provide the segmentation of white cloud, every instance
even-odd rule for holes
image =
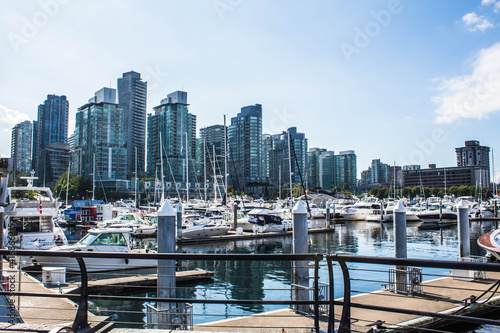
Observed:
[[[496,12],[500,12],[500,1],[498,2],[496,2],[494,6],[494,11]]]
[[[489,28],[493,28],[493,24],[489,21],[483,16],[479,16],[474,12],[472,12],[467,14],[462,17],[462,21],[466,27],[469,31],[475,31],[479,30],[483,32],[487,29]]]
[[[7,127],[12,127],[17,124],[21,122],[26,120],[30,120],[28,115],[24,113],[14,110],[8,108],[2,105],[0,105],[0,127],[6,128]]]
[[[482,0],[481,5],[486,6],[492,4],[494,4],[496,0]]]
[[[500,43],[496,43],[491,47],[480,51],[472,64],[471,74],[467,75],[459,76],[448,79],[436,79],[436,90],[441,92],[431,100],[438,105],[436,111],[437,115],[435,119],[436,123],[453,123],[460,119],[470,118],[477,119],[483,119],[490,113],[496,112],[500,111]]]

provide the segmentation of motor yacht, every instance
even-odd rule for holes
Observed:
[[[133,229],[127,228],[97,228],[88,230],[88,234],[75,244],[71,245],[66,245],[53,247],[48,251],[68,251],[99,252],[124,253],[146,253],[150,251],[143,249],[133,249],[130,235]],[[119,270],[146,267],[152,267],[157,266],[157,260],[153,259],[104,258],[84,258],[87,271],[93,272]],[[65,267],[69,271],[79,271],[80,268],[75,258],[65,257],[44,256],[43,252],[39,255],[34,256],[34,260],[41,266],[60,267]]]

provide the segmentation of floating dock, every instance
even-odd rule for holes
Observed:
[[[157,274],[149,274],[145,275],[139,275],[105,279],[91,280],[88,283],[88,294],[98,294],[105,291],[107,295],[118,294],[127,291],[136,290],[139,288],[155,288],[157,284]],[[182,271],[176,272],[176,283],[189,283],[212,280],[214,274],[213,272],[197,269],[198,270]],[[63,294],[80,294],[80,286],[74,286],[74,285],[62,289]]]
[[[479,296],[485,292],[496,282],[500,279],[500,273],[494,273],[488,272],[488,278],[469,281],[448,277],[427,281],[422,284],[422,293],[409,296],[384,290],[358,295],[351,298],[352,303],[390,307],[396,307],[404,309],[452,314],[463,307],[467,299],[470,299],[471,295]],[[300,315],[289,309],[284,309],[245,317],[241,317],[195,325],[195,331],[240,332],[260,332],[264,329],[271,332],[283,329],[287,332],[291,331],[304,332],[314,328],[314,317]],[[384,321],[383,325],[387,330],[413,327],[440,328],[447,327],[458,322],[453,323],[428,317],[390,312],[370,310],[351,307],[351,327],[352,331],[367,332],[377,320]],[[486,316],[493,311],[498,314],[498,304],[500,304],[500,297],[488,292],[478,303],[466,309],[462,314],[474,317],[481,317]],[[336,327],[337,329],[342,311],[342,306],[335,306],[334,313]],[[328,317],[323,313],[320,320],[320,330],[326,330],[328,326]]]

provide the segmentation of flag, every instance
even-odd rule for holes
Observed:
[[[40,200],[39,203],[39,213],[42,214],[42,200]]]

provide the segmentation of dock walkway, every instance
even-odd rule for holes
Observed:
[[[489,273],[487,279],[467,281],[450,277],[434,279],[423,283],[422,293],[411,296],[399,294],[384,290],[353,296],[350,302],[360,304],[381,306],[432,312],[446,313],[450,314],[463,307],[465,299],[475,296],[479,296],[500,279],[500,273]],[[234,318],[220,321],[196,325],[194,331],[242,332],[261,332],[263,328],[283,329],[288,332],[292,330],[300,332],[304,329],[314,328],[314,318],[297,314],[290,309],[284,309],[251,316]],[[362,309],[353,307],[351,311],[352,329],[361,332],[366,332],[372,327],[366,326],[380,320],[385,321],[385,328],[398,328],[416,325],[429,325],[436,321],[431,318],[405,314]],[[484,315],[489,311],[495,311],[500,318],[500,309],[490,307],[500,303],[500,296],[488,292],[482,299],[486,299],[491,296],[487,303],[480,302],[469,309],[468,316],[477,316]],[[335,306],[335,321],[337,326],[342,312],[342,306]],[[321,317],[320,324],[320,329],[328,329],[328,319],[326,315]]]

